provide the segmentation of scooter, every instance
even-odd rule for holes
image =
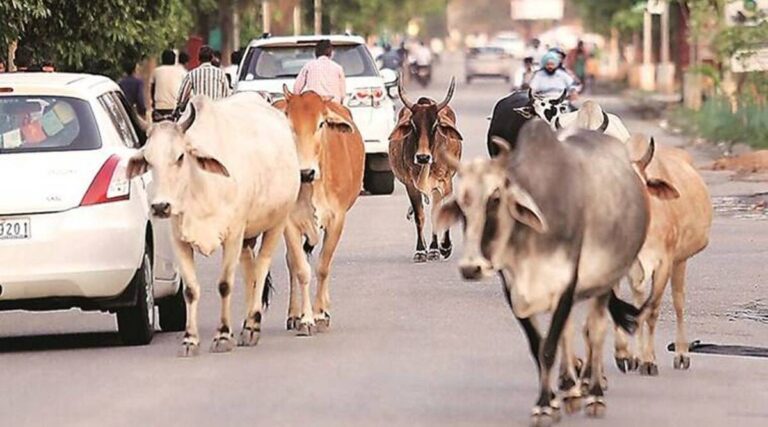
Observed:
[[[411,75],[420,83],[423,88],[427,87],[431,81],[431,65],[418,65],[415,63],[411,65]]]

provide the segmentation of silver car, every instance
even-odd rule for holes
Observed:
[[[495,77],[504,78],[506,82],[510,82],[512,74],[512,56],[505,52],[504,48],[495,46],[470,47],[466,54],[465,65],[465,78],[468,85],[475,77]]]

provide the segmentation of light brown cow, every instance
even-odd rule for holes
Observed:
[[[347,213],[359,196],[362,186],[365,157],[363,140],[348,109],[311,91],[295,95],[284,85],[285,100],[277,101],[274,105],[285,112],[294,130],[299,158],[302,186],[297,207],[286,229],[285,238],[288,251],[287,258],[291,276],[291,290],[287,324],[288,330],[297,329],[300,335],[310,335],[315,327],[324,329],[330,326],[330,301],[329,282],[331,263],[342,233]],[[317,268],[317,289],[314,307],[310,300],[311,267],[302,247],[302,237],[307,236],[307,244],[303,246],[309,253],[317,242],[318,229],[324,230],[323,243]]]
[[[637,303],[644,299],[644,280],[652,277],[652,289],[650,299],[651,309],[647,317],[641,320],[638,344],[641,353],[639,363],[640,373],[644,375],[658,375],[654,345],[654,335],[662,297],[667,283],[671,277],[673,303],[677,317],[676,352],[673,365],[675,369],[688,369],[690,365],[687,340],[684,327],[684,308],[685,276],[687,261],[707,246],[712,219],[712,207],[707,187],[702,178],[692,165],[690,156],[684,150],[668,147],[660,147],[645,171],[649,185],[651,219],[646,240],[638,256],[638,262],[630,272],[630,282]],[[617,331],[615,360],[620,370],[626,371],[638,368],[638,360],[631,354],[626,337],[621,331]],[[628,145],[634,158],[648,147],[647,138],[641,135],[633,135]],[[672,195],[654,193],[652,184],[660,181],[670,183],[676,193]],[[648,330],[644,331],[643,322],[647,324]]]
[[[452,251],[452,246],[449,228],[444,230],[441,241],[438,246],[438,238],[442,230],[437,229],[435,218],[443,200],[453,194],[453,179],[457,169],[443,160],[443,156],[447,153],[453,158],[460,159],[462,151],[462,137],[456,127],[456,115],[448,104],[453,95],[455,87],[455,77],[451,81],[445,100],[439,103],[430,98],[422,97],[415,103],[407,98],[401,82],[399,88],[400,97],[404,105],[399,114],[399,120],[389,139],[389,158],[394,175],[406,188],[411,204],[408,217],[414,214],[417,233],[416,251],[413,262],[437,261],[442,256],[447,259]],[[423,229],[425,221],[424,206],[425,200],[432,203],[432,237],[428,253],[423,236]]]

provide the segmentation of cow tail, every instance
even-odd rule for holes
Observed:
[[[633,305],[620,299],[616,294],[614,290],[611,291],[608,307],[610,314],[615,324],[628,333],[632,335],[635,333],[638,327],[638,318],[644,311],[648,304],[643,304],[643,307],[639,309]]]
[[[273,282],[271,272],[268,273],[265,279],[265,284],[263,292],[261,298],[262,302],[262,306],[265,310],[269,307],[271,294],[274,292]]]

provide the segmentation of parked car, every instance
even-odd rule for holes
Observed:
[[[151,185],[151,173],[130,181],[126,177],[127,161],[146,138],[118,85],[106,77],[80,74],[52,73],[0,74],[0,233],[0,310],[53,310],[75,308],[108,311],[116,314],[119,334],[125,344],[140,345],[151,342],[155,329],[155,305],[159,306],[159,325],[164,331],[184,330],[186,317],[181,280],[173,258],[168,222],[152,220],[148,210],[148,189]]]
[[[524,39],[517,33],[509,31],[500,32],[494,36],[488,44],[492,46],[497,46],[503,48],[505,52],[515,58],[522,59],[524,56],[526,48]]]
[[[465,79],[468,84],[474,79],[478,77],[495,77],[502,78],[509,82],[512,74],[512,56],[506,53],[503,48],[494,46],[470,47],[466,54],[465,63]]]
[[[285,83],[291,89],[298,73],[305,63],[314,58],[314,47],[320,39],[329,39],[334,47],[334,60],[343,67],[346,77],[347,96],[344,104],[351,109],[353,118],[365,141],[366,161],[364,184],[365,189],[373,194],[391,194],[394,189],[394,177],[388,161],[388,138],[395,125],[395,106],[386,89],[394,85],[395,74],[387,72],[388,81],[382,77],[363,39],[356,36],[334,35],[323,36],[269,37],[253,40],[249,44],[241,62],[236,91],[257,91],[275,100],[283,97],[282,87]]]

